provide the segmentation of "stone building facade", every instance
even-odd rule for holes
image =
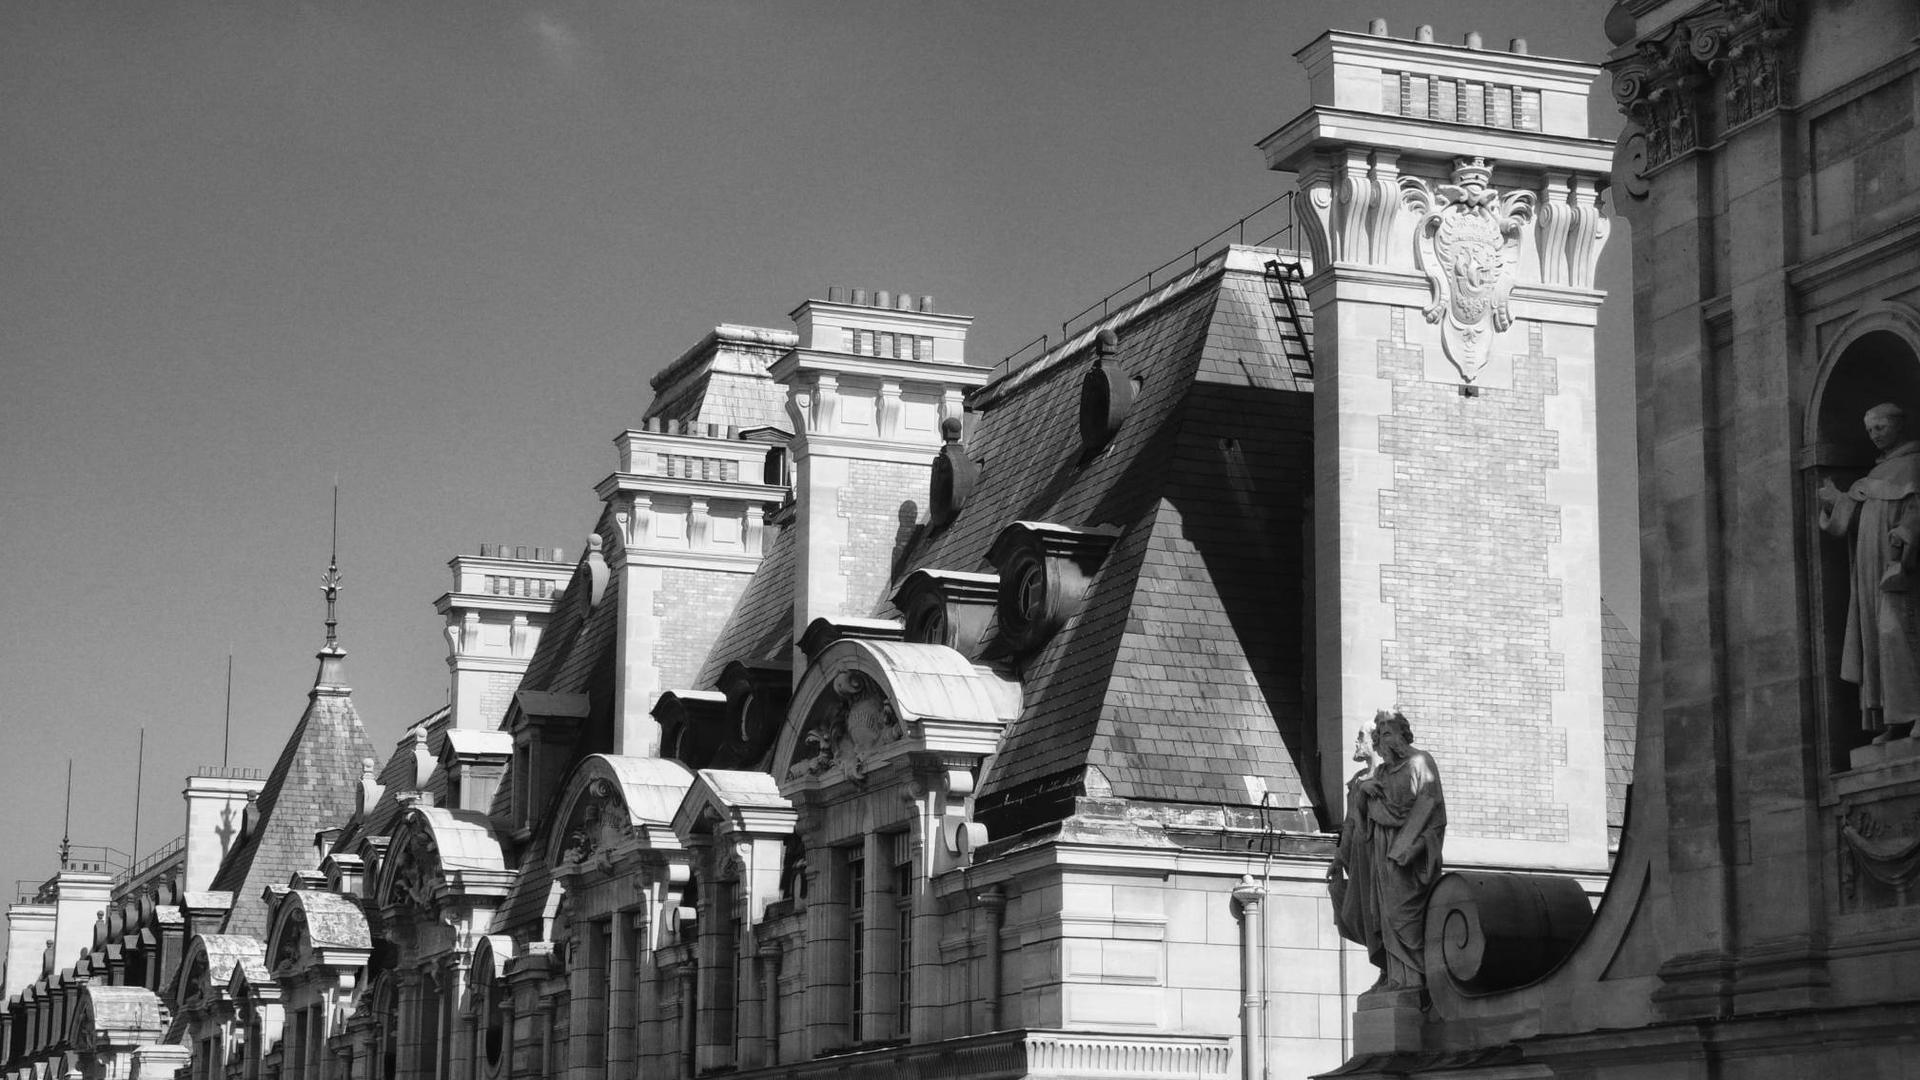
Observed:
[[[234,845],[187,911],[181,961],[159,986],[164,1044],[191,1052],[190,1076],[250,1080],[761,1076],[1297,1078],[1338,1067],[1358,1041],[1407,1026],[1399,1013],[1353,1013],[1375,970],[1336,930],[1325,896],[1355,722],[1398,702],[1460,792],[1452,863],[1486,872],[1521,870],[1584,905],[1609,870],[1608,789],[1623,802],[1626,717],[1609,716],[1595,532],[1592,263],[1606,234],[1596,201],[1609,153],[1585,131],[1586,64],[1394,37],[1331,33],[1304,48],[1312,107],[1263,143],[1270,163],[1300,177],[1288,243],[1199,250],[1016,367],[968,363],[968,320],[919,297],[858,289],[804,301],[786,330],[721,325],[662,372],[638,427],[621,433],[582,554],[550,596],[483,587],[497,555],[455,561],[456,588],[443,599],[456,703],[412,726],[383,765],[370,757],[331,644],[308,709]],[[8,1057],[15,1078],[97,1064],[55,1023]],[[498,675],[514,663],[517,685],[496,717]],[[553,562],[536,560],[529,581],[561,581]]]
[[[1790,1078],[1911,1075],[1920,929],[1913,889],[1920,838],[1920,741],[1911,738],[1919,638],[1906,597],[1916,424],[1920,402],[1920,135],[1920,11],[1904,3],[1620,2],[1607,16],[1613,93],[1629,121],[1615,154],[1616,205],[1633,223],[1645,648],[1633,803],[1614,876],[1589,928],[1568,937],[1536,924],[1516,934],[1511,903],[1485,882],[1441,879],[1426,920],[1464,929],[1426,952],[1433,1007],[1420,1021],[1361,1044],[1342,1076]],[[1508,961],[1551,940],[1561,960],[1536,978],[1514,977]]]

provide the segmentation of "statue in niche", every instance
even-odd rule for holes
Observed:
[[[1858,686],[1863,726],[1879,745],[1902,735],[1920,737],[1914,722],[1920,718],[1920,619],[1917,571],[1920,565],[1920,442],[1910,438],[1908,415],[1900,405],[1883,402],[1865,413],[1866,433],[1880,454],[1869,474],[1843,491],[1829,477],[1817,492],[1820,528],[1832,537],[1852,538],[1850,585],[1841,678]]]
[[[1382,710],[1358,734],[1353,758],[1364,765],[1348,782],[1348,808],[1335,858],[1327,874],[1339,933],[1364,946],[1381,975],[1373,990],[1418,990],[1424,986],[1424,929],[1427,899],[1442,870],[1442,850],[1446,821],[1444,796],[1437,767],[1429,754],[1414,747],[1409,723],[1401,712]]]

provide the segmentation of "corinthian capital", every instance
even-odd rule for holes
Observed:
[[[1717,93],[1726,104],[1719,112],[1722,128],[1729,131],[1771,112],[1787,102],[1792,30],[1798,14],[1795,0],[1716,0],[1637,39],[1632,52],[1607,63],[1617,104],[1645,137],[1644,169],[1653,169],[1699,146],[1701,122],[1713,112],[1704,108],[1703,94]]]

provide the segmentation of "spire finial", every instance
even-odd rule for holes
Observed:
[[[337,618],[336,605],[341,579],[337,564],[338,485],[337,476],[333,490],[332,525],[329,566],[322,578],[322,589],[326,597],[327,608],[326,621],[326,648],[331,651],[337,649]]]

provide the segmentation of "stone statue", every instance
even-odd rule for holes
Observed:
[[[1911,586],[1920,585],[1920,480],[1920,442],[1910,438],[1905,410],[1891,403],[1876,405],[1864,415],[1867,433],[1880,455],[1870,473],[1842,492],[1829,477],[1818,491],[1820,528],[1830,536],[1853,537],[1849,597],[1841,678],[1858,685],[1863,728],[1876,733],[1873,742],[1882,744],[1901,734],[1920,736],[1920,728],[1911,727],[1920,716],[1920,599]]]
[[[1347,815],[1328,879],[1340,934],[1366,947],[1371,961],[1383,971],[1374,989],[1413,990],[1423,987],[1424,922],[1427,897],[1442,871],[1441,856],[1446,820],[1444,799],[1438,770],[1430,755],[1413,747],[1411,727],[1402,713],[1383,710],[1376,714],[1370,729],[1360,729],[1353,758],[1367,765],[1349,780]]]

